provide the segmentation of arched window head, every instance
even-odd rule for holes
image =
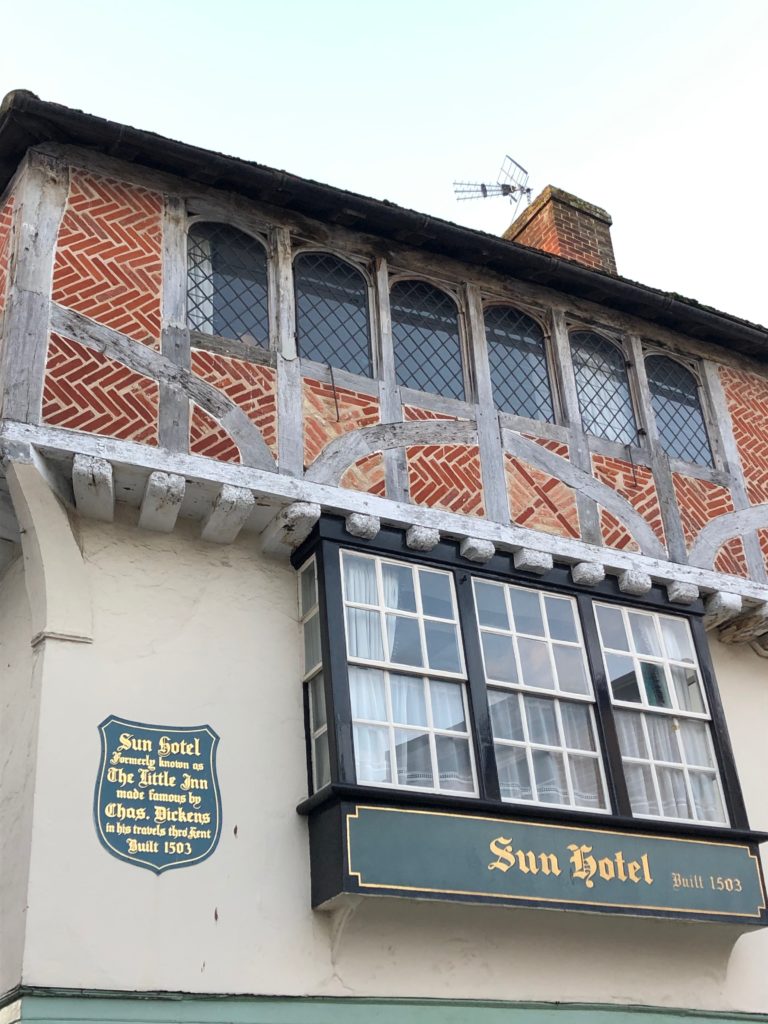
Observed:
[[[299,353],[302,357],[356,374],[372,376],[368,296],[366,281],[362,274],[348,263],[328,253],[305,253],[297,256],[294,262],[294,273],[296,304],[297,341]]]
[[[187,321],[191,329],[254,345],[268,347],[269,335],[268,298],[266,256],[263,246],[251,236],[224,224],[201,222],[191,226],[188,237],[188,270]]]
[[[543,331],[534,319],[511,307],[490,307],[484,317],[494,401],[499,410],[534,419],[552,421],[554,417],[550,382],[548,373]]]
[[[449,296],[432,285],[419,281],[399,281],[391,287],[390,300],[393,343],[398,383],[406,387],[431,392],[458,399],[465,399],[465,392],[457,307]]]
[[[583,426],[587,432],[624,444],[636,443],[637,432],[624,356],[618,347],[595,333],[588,331],[573,331],[570,336],[574,371]]]
[[[693,375],[677,361],[661,355],[652,355],[645,358],[646,371],[654,415],[661,445],[672,457],[692,463],[712,465],[712,456],[699,397],[697,383]]]

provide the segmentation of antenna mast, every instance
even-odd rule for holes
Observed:
[[[454,192],[458,201],[501,196],[507,197],[512,205],[517,205],[523,195],[529,204],[531,196],[531,189],[528,185],[528,172],[510,156],[506,154],[495,183],[454,182]]]

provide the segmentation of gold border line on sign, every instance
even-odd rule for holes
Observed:
[[[418,809],[384,807],[373,805],[355,805],[355,811],[346,815],[347,868],[349,876],[355,876],[361,888],[483,897],[519,901],[571,904],[590,907],[611,907],[619,909],[654,910],[678,913],[694,913],[702,915],[759,918],[766,905],[758,859],[745,844],[726,842],[724,843],[680,837],[669,837],[643,833],[627,832],[525,821],[520,819],[492,818],[479,815],[469,815]],[[360,810],[404,814],[411,814],[504,824],[615,836],[631,836],[635,838],[732,848],[746,852],[756,865],[758,885],[762,901],[755,913],[660,906],[649,904],[630,904],[570,899],[563,897],[528,896],[502,893],[459,889],[448,889],[364,882],[361,873],[352,869],[350,821],[359,819]]]

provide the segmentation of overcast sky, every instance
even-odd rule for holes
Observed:
[[[768,5],[764,0],[498,0],[486,3],[455,0],[249,0],[133,0],[129,3],[32,0],[3,7],[0,95],[16,88],[121,122],[397,203],[496,234],[505,230],[514,212],[504,199],[455,202],[453,179],[494,180],[507,152],[528,169],[534,194],[550,183],[606,208],[614,220],[613,237],[620,274],[768,325],[767,193]]]

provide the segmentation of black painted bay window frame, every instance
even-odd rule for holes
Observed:
[[[683,607],[670,604],[663,589],[655,586],[646,596],[630,598],[619,591],[617,581],[611,577],[589,589],[574,584],[567,566],[556,566],[544,576],[515,570],[512,554],[497,553],[482,566],[460,557],[458,542],[442,541],[426,554],[408,549],[404,531],[384,527],[372,542],[348,535],[343,519],[324,515],[306,542],[293,554],[292,565],[299,571],[313,561],[316,580],[331,782],[314,792],[312,762],[312,729],[309,692],[305,681],[305,704],[308,798],[299,805],[299,813],[307,814],[333,800],[350,800],[519,817],[535,821],[552,821],[627,830],[760,841],[766,837],[750,831],[727,728],[714,677],[703,622],[703,602]],[[364,785],[357,782],[342,582],[342,551],[357,552],[449,572],[453,578],[466,670],[466,692],[477,789],[475,795],[416,790],[402,785]],[[485,580],[575,599],[588,667],[594,690],[594,716],[610,810],[606,811],[502,799],[496,760],[486,678],[472,580]],[[689,624],[709,713],[709,723],[728,824],[633,815],[623,767],[611,690],[606,674],[594,604],[611,605],[685,619]]]

